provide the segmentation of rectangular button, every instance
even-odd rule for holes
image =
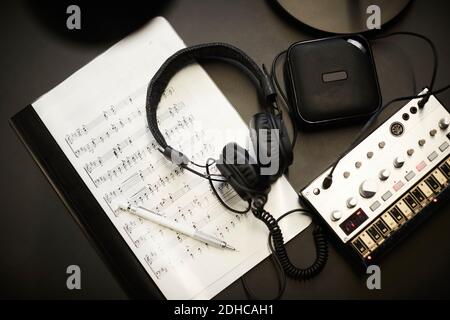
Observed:
[[[409,219],[412,217],[413,213],[411,210],[403,200],[401,200],[397,202],[397,207],[406,218]]]
[[[391,216],[395,219],[397,223],[400,223],[404,221],[404,218],[401,212],[397,206],[394,206],[389,212]]]
[[[394,219],[387,213],[384,213],[382,216],[383,221],[389,226],[391,230],[392,230],[396,229],[398,225]]]
[[[439,183],[433,175],[431,175],[427,177],[425,181],[431,189],[435,191],[435,192],[439,192],[441,189],[441,187]]]
[[[447,142],[442,143],[439,147],[440,151],[444,152],[442,151],[444,151],[449,147],[449,143]]]
[[[421,192],[420,188],[415,188],[415,189],[411,191],[411,193],[417,201],[421,204],[423,204],[426,200],[426,199],[425,195]]]
[[[419,183],[419,187],[423,194],[428,198],[429,198],[434,195],[434,193],[430,187],[424,182],[420,182],[422,183]]]
[[[406,180],[409,181],[415,177],[415,173],[412,171],[410,171],[405,177]]]
[[[427,165],[425,161],[421,161],[416,167],[416,168],[419,172],[423,170]]]
[[[432,174],[436,180],[441,184],[439,185],[445,186],[447,181],[446,177],[444,176],[440,170],[436,169],[437,170],[434,170]]]
[[[386,193],[382,195],[382,199],[385,201],[387,201],[392,195],[393,194],[389,191],[386,192]]]
[[[358,237],[357,239],[353,241],[353,245],[359,253],[363,256],[368,255],[366,254],[368,253],[364,254],[367,250],[367,249],[363,243]]]
[[[412,196],[413,195],[409,194],[403,199],[409,206],[409,207],[415,211],[419,208],[419,204],[417,202]]]
[[[380,232],[385,236],[388,234],[390,229],[387,226],[381,219],[378,219],[375,223],[375,225]]]
[[[370,207],[371,210],[374,211],[379,208],[381,204],[380,203],[379,201],[375,201]]]
[[[404,185],[405,184],[401,181],[400,181],[396,183],[393,187],[395,191],[397,191],[401,189]]]
[[[384,242],[383,241],[383,239],[381,235],[374,226],[370,226],[372,227],[368,228],[367,233],[378,243]]]
[[[441,171],[449,178],[450,178],[450,165],[449,165],[446,163],[445,163],[440,166]]]
[[[438,153],[436,151],[432,152],[429,156],[428,154],[428,160],[431,161],[432,161],[438,157]]]
[[[362,232],[359,237],[360,240],[363,241],[363,242],[367,248],[372,251],[377,247],[377,245],[372,239],[366,232]]]

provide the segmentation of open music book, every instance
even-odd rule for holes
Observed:
[[[143,28],[118,43],[32,104],[41,119],[93,195],[150,277],[167,299],[208,299],[213,297],[269,255],[267,243],[268,229],[251,214],[243,215],[231,213],[222,207],[212,193],[206,180],[184,171],[167,161],[156,148],[156,144],[147,127],[145,108],[146,86],[164,60],[185,45],[165,19],[158,17]],[[158,110],[160,127],[168,142],[195,161],[204,163],[207,157],[217,157],[227,142],[234,141],[249,148],[248,128],[234,109],[202,68],[198,65],[192,65],[180,71],[169,84]],[[221,238],[236,247],[237,251],[223,250],[215,248],[144,220],[118,209],[113,205],[117,200],[148,208],[179,222],[190,225]],[[297,194],[283,176],[272,188],[266,209],[276,216],[299,206]],[[286,242],[301,231],[310,223],[310,218],[300,213],[284,219],[281,223]],[[242,200],[225,184],[218,184],[221,194],[234,206],[242,206]]]

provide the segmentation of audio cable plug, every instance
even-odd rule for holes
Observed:
[[[332,185],[333,179],[332,173],[328,174],[325,178],[322,183],[322,187],[323,189],[327,189]]]
[[[422,109],[428,101],[430,97],[430,93],[426,94],[421,100],[419,100],[418,104],[417,104],[420,109]]]
[[[258,195],[254,197],[252,201],[252,211],[256,210],[256,211],[260,212],[260,211],[264,210],[264,207],[267,202],[267,196],[265,195]]]

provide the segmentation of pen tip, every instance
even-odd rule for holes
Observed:
[[[231,250],[236,251],[236,249],[235,248],[228,244],[226,244],[226,248],[227,248]]]
[[[124,211],[128,210],[128,206],[126,204],[118,202],[119,203],[115,203],[115,206],[119,209]]]

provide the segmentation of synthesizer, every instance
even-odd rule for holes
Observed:
[[[350,253],[366,266],[375,262],[389,249],[401,240],[422,221],[433,213],[440,204],[448,200],[450,176],[450,114],[433,95],[429,100],[422,109],[417,104],[420,99],[413,99],[376,129],[342,158],[335,169],[331,186],[327,189],[322,188],[322,183],[332,168],[329,168],[302,190],[298,194],[317,214],[342,246]]]

